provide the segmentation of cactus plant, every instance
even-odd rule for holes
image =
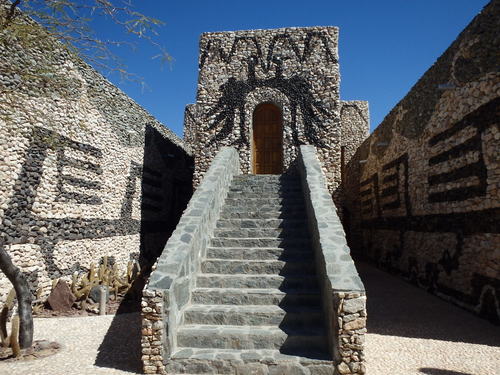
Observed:
[[[37,314],[41,312],[43,310],[43,306],[44,304],[42,300],[42,294],[43,290],[42,288],[38,288],[35,294],[36,299],[35,300],[32,308],[33,314]]]
[[[114,299],[117,300],[118,296],[127,293],[134,282],[141,273],[139,265],[134,261],[129,261],[125,271],[121,273],[116,263],[109,262],[109,257],[104,256],[98,266],[96,267],[95,263],[91,263],[88,272],[84,275],[80,276],[76,273],[72,274],[71,290],[79,302],[81,310],[87,308],[87,299],[93,286],[103,285],[109,288],[110,292],[114,294]]]
[[[3,346],[8,346],[8,342],[7,321],[9,312],[12,308],[14,304],[14,300],[16,295],[14,289],[11,289],[8,294],[6,301],[0,313],[0,335],[1,341]]]
[[[11,329],[10,342],[10,346],[13,352],[14,357],[18,358],[21,354],[21,350],[19,342],[19,316],[15,315],[12,320],[11,325],[12,323]]]

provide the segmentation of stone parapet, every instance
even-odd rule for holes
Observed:
[[[317,270],[320,284],[327,329],[329,333],[329,346],[336,365],[337,371],[341,374],[364,374],[364,363],[363,346],[366,321],[366,310],[364,286],[358,274],[350,253],[343,228],[328,190],[326,180],[314,146],[301,145],[298,167],[305,195],[309,226],[313,242]]]
[[[224,147],[213,160],[212,164],[198,188],[194,194],[177,227],[168,241],[162,254],[155,266],[148,283],[143,290],[142,312],[143,320],[142,343],[144,369],[145,373],[162,373],[166,370],[161,359],[167,360],[176,348],[176,331],[181,319],[184,307],[189,303],[192,289],[195,283],[195,275],[200,267],[200,260],[205,257],[207,243],[213,231],[233,176],[240,173],[240,168],[238,154],[234,148]]]

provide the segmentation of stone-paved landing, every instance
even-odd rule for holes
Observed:
[[[500,367],[500,327],[495,326],[459,308],[441,300],[394,277],[365,264],[357,265],[368,292],[368,329],[366,352],[367,359],[366,366],[368,375],[497,375]],[[139,337],[140,323],[139,314],[126,314],[117,316],[35,319],[35,338],[56,341],[64,345],[57,355],[29,362],[0,362],[0,374],[51,375],[140,374],[140,351],[136,341]]]

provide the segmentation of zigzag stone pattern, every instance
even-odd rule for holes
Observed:
[[[25,276],[33,294],[45,299],[50,293],[54,280],[60,278],[70,281],[73,273],[86,274],[92,263],[97,264],[106,256],[120,269],[125,268],[129,260],[138,260],[144,265],[158,258],[192,194],[192,176],[193,158],[184,142],[119,89],[53,38],[43,37],[28,46],[20,39],[0,44],[0,248],[6,251]],[[4,302],[12,285],[6,276],[0,271],[0,303]],[[17,24],[34,26],[32,33],[37,34],[35,22],[19,12],[14,19]],[[4,23],[12,2],[1,0],[0,5],[0,23]],[[0,33],[11,33],[10,29],[2,28]]]

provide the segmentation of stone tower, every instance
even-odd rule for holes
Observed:
[[[343,102],[339,98],[338,27],[308,27],[207,33],[202,34],[200,41],[199,72],[196,104],[188,105],[185,112],[185,141],[191,145],[195,158],[194,184],[197,185],[217,152],[223,146],[233,146],[238,149],[243,173],[266,174],[292,173],[298,147],[302,144],[314,145],[323,164],[331,193],[335,192],[340,184],[342,167],[357,147],[369,134],[368,106],[366,102]]]

